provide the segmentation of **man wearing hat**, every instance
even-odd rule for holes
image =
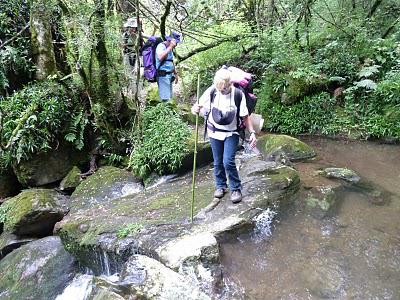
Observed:
[[[136,18],[130,18],[124,23],[123,44],[124,62],[131,76],[134,71],[134,68],[136,64],[136,58],[137,36],[138,33],[137,28],[137,22]]]
[[[158,45],[156,49],[156,57],[157,79],[158,88],[159,96],[162,101],[169,101],[172,97],[172,82],[178,83],[178,78],[177,74],[173,60],[174,59],[173,50],[180,41],[180,35],[175,32],[171,32],[170,36],[166,36],[166,40]]]

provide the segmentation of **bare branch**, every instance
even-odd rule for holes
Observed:
[[[24,28],[19,31],[18,33],[8,40],[7,39],[4,43],[0,44],[0,49],[11,43],[21,35],[22,35],[23,32],[29,28],[30,24],[28,24],[30,23],[26,24]]]
[[[165,39],[166,33],[165,28],[166,30],[166,20],[169,14],[170,14],[171,4],[172,6],[172,1],[168,0],[166,5],[165,8],[164,14],[162,16],[160,20],[160,30],[162,38]]]

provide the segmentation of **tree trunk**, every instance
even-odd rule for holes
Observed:
[[[105,40],[105,9],[104,0],[96,0],[95,3],[96,7],[95,16],[96,16],[95,20],[94,29],[97,42],[95,46],[96,51],[96,57],[98,64],[99,71],[97,93],[97,97],[100,102],[107,103],[110,96],[109,88],[110,82],[109,84],[108,63],[107,61],[108,57],[107,50]]]
[[[56,62],[52,40],[51,25],[50,21],[51,15],[51,10],[53,6],[48,0],[33,0],[31,8],[31,18],[30,20],[32,48],[33,57],[37,70],[36,68],[35,78],[39,80],[45,79],[50,75],[55,74],[57,70],[56,66]]]
[[[367,17],[370,18],[371,18],[376,11],[379,6],[383,1],[384,0],[376,0],[370,10]]]

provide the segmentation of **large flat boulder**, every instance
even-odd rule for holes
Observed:
[[[268,162],[258,159],[242,160],[240,170],[243,186],[243,201],[238,204],[232,204],[227,197],[210,209],[214,189],[213,174],[209,166],[199,169],[197,175],[194,211],[195,215],[194,224],[190,223],[191,199],[191,174],[176,178],[168,183],[133,195],[112,199],[103,199],[103,202],[81,205],[55,226],[66,248],[77,256],[82,264],[94,270],[95,274],[120,272],[123,265],[133,254],[140,253],[153,257],[176,272],[186,276],[193,274],[206,290],[213,292],[215,285],[221,284],[221,269],[219,263],[219,239],[226,234],[250,229],[254,224],[257,216],[270,206],[277,207],[290,203],[291,195],[298,190],[300,181],[297,171],[292,168],[273,162]],[[79,202],[79,197],[73,201]]]
[[[55,224],[63,218],[68,213],[68,197],[60,194],[53,190],[47,189],[29,189],[22,192],[16,196],[8,200],[2,205],[0,207],[0,222],[4,224],[4,231],[10,232],[20,236],[32,236],[41,237],[52,234],[53,229]]]
[[[257,143],[258,147],[265,155],[268,159],[275,160],[286,159],[286,157],[291,161],[300,161],[312,158],[316,156],[314,149],[305,143],[291,136],[283,135],[268,134],[258,139]]]
[[[0,261],[0,299],[9,300],[21,299],[50,300],[55,299],[58,293],[63,290],[74,276],[76,271],[76,261],[69,253],[65,251],[59,238],[54,236],[38,240],[25,245],[14,251]]]

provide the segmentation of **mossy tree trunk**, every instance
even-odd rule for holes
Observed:
[[[98,83],[97,90],[97,97],[99,101],[106,104],[110,97],[109,85],[108,62],[108,57],[105,38],[105,26],[106,16],[105,5],[104,0],[95,0],[95,4],[96,8],[95,15],[96,16],[94,25],[94,29],[96,37],[97,42],[95,46],[95,55],[98,63],[99,71]]]
[[[32,0],[31,5],[31,17],[30,19],[32,50],[34,61],[37,69],[34,77],[39,80],[45,79],[50,75],[55,74],[57,70],[56,66],[56,62],[52,40],[51,26],[51,22],[50,22],[53,5],[53,0]]]

